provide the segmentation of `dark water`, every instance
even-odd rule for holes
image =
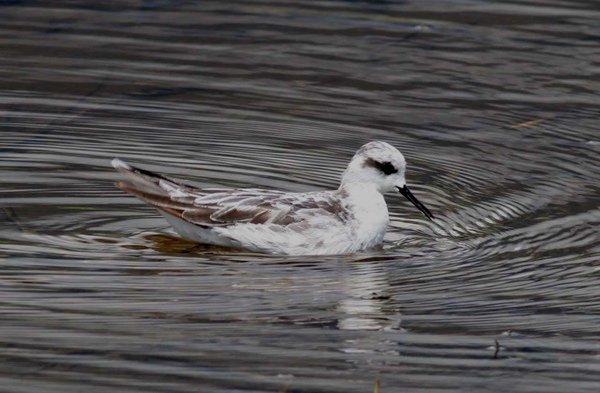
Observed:
[[[596,392],[600,390],[600,170],[600,4],[596,1],[303,1],[201,1],[48,2],[0,0],[0,384],[2,392],[371,392],[379,379],[381,392],[483,391],[492,392]],[[440,218],[430,224],[401,196],[388,196],[392,222],[383,250],[343,257],[278,257],[203,248],[178,240],[156,212],[114,188],[109,159],[117,156],[205,186],[253,186],[297,191],[332,188],[355,149],[372,138],[388,141],[403,151],[409,164],[408,180],[416,194]]]

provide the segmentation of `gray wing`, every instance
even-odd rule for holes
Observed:
[[[284,226],[299,223],[316,214],[333,216],[341,219],[344,211],[339,202],[330,192],[324,192],[300,194],[292,194],[280,191],[253,189],[198,188],[175,179],[170,178],[142,169],[134,167],[115,158],[112,162],[113,167],[133,182],[117,182],[117,187],[137,197],[158,209],[191,223],[204,227],[227,226],[240,223],[261,224],[274,224]]]

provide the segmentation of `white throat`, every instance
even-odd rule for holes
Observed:
[[[366,247],[370,247],[381,242],[387,229],[389,219],[387,206],[384,198],[382,194],[373,183],[343,183],[340,187],[340,192],[347,194],[348,207],[354,214],[356,226],[350,229],[354,232],[356,238]]]

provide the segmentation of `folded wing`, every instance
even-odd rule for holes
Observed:
[[[112,166],[132,182],[117,182],[117,187],[143,200],[156,208],[193,224],[205,227],[227,226],[239,223],[289,225],[299,223],[315,213],[339,215],[341,210],[334,200],[329,200],[320,194],[319,198],[313,198],[306,194],[301,198],[294,198],[293,194],[277,191],[254,189],[225,189],[215,188],[201,189],[172,178],[134,167],[118,159],[113,159]]]

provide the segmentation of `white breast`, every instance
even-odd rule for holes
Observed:
[[[348,201],[351,210],[354,214],[354,219],[351,224],[354,237],[359,244],[361,245],[359,249],[369,248],[382,242],[385,233],[389,222],[387,206],[381,193],[372,187],[361,185],[357,185],[344,188],[348,193]]]

